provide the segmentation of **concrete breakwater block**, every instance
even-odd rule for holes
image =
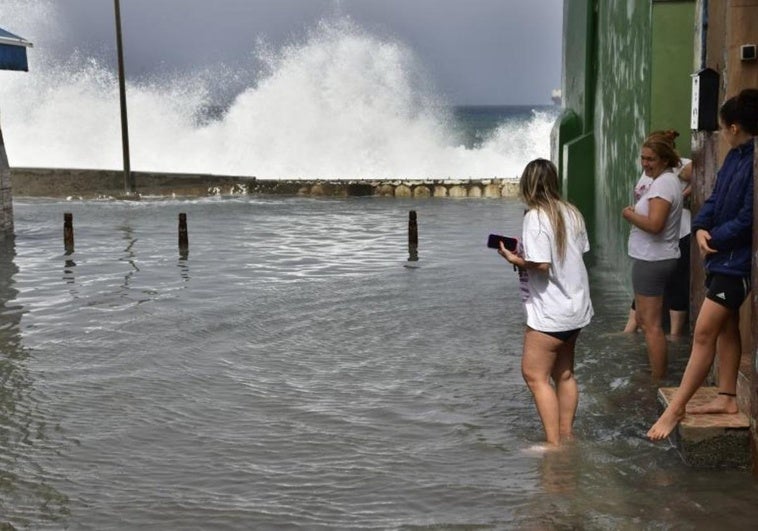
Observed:
[[[750,462],[749,430],[750,420],[743,412],[732,414],[687,414],[670,436],[671,441],[675,445],[686,464],[696,467],[710,468],[717,467],[740,468],[749,466]],[[717,387],[700,387],[690,402],[691,406],[703,404],[712,401],[717,395],[718,391]],[[676,386],[658,389],[658,401],[664,410],[676,392]]]
[[[460,179],[342,180],[305,180],[299,179],[265,180],[250,176],[168,173],[133,171],[137,196],[190,196],[267,194],[322,197],[372,196],[406,198],[457,197],[480,198],[516,197],[518,193],[518,179]],[[11,168],[11,187],[16,196],[78,197],[87,198],[121,197],[124,193],[124,172],[113,170],[71,169],[59,168]]]

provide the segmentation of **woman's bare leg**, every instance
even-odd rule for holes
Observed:
[[[638,326],[635,309],[630,309],[627,322],[624,328],[623,333],[636,333],[638,329]]]
[[[652,440],[662,440],[668,436],[685,414],[686,405],[705,379],[715,356],[716,341],[721,331],[733,312],[725,307],[706,298],[698,316],[694,331],[692,351],[679,387],[673,397],[667,408],[648,432],[647,436]]]
[[[741,354],[741,341],[739,329],[739,318],[737,312],[731,312],[731,316],[726,320],[716,342],[719,359],[718,387],[720,394],[714,400],[701,406],[686,407],[687,413],[697,414],[722,413],[736,413],[738,409],[736,397],[736,390]]]
[[[522,373],[525,381],[533,395],[537,409],[543,425],[548,444],[556,445],[560,443],[560,411],[558,395],[550,381],[551,374],[558,357],[558,350],[562,342],[557,339],[527,327],[524,338],[524,343],[522,359]]]
[[[687,325],[688,319],[688,312],[683,311],[669,310],[670,324],[670,334],[672,338],[681,338],[688,335]]]
[[[657,381],[665,376],[667,368],[667,341],[661,323],[663,307],[663,296],[658,296],[654,297],[644,296],[635,294],[637,319],[644,333],[653,380]]]
[[[559,433],[562,440],[573,440],[573,425],[578,403],[578,386],[574,376],[574,353],[578,333],[559,347],[557,359],[552,372],[552,378],[555,385],[559,408]]]

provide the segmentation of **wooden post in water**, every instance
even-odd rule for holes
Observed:
[[[188,235],[187,224],[187,220],[186,213],[180,213],[179,216],[178,237],[178,241],[179,251],[181,256],[186,258],[188,254],[189,250]]]
[[[418,255],[418,238],[417,215],[416,210],[411,210],[409,213],[408,236],[409,257],[408,262],[416,262],[419,260]]]
[[[72,254],[74,251],[74,239],[73,218],[72,213],[64,213],[64,248],[66,254]]]

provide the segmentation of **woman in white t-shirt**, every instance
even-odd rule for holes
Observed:
[[[576,341],[581,329],[589,323],[593,314],[587,273],[582,255],[590,249],[585,225],[581,212],[559,196],[557,171],[552,162],[544,159],[536,159],[527,165],[520,179],[520,194],[528,209],[524,217],[522,236],[523,257],[508,250],[501,243],[499,253],[510,263],[527,272],[525,307],[527,319],[522,356],[522,374],[534,398],[545,432],[548,444],[554,445],[573,437],[572,428],[578,401],[578,389],[574,374],[574,354]]]
[[[679,237],[680,258],[678,260],[676,270],[669,280],[664,293],[664,306],[668,306],[669,314],[670,334],[672,338],[681,338],[688,335],[689,287],[690,271],[690,225],[691,215],[690,211],[686,206],[691,190],[692,161],[682,157],[680,165],[672,170],[677,174],[684,201],[681,218]],[[638,329],[634,300],[632,301],[627,321],[623,333],[635,333]],[[634,195],[637,200],[642,195],[642,191],[648,188],[654,180],[647,176],[643,171],[634,188]],[[678,132],[671,130],[654,132],[650,135],[662,135],[671,140],[674,148],[673,140],[678,136]]]
[[[622,215],[632,226],[628,243],[628,254],[633,259],[632,276],[637,322],[644,332],[653,379],[657,380],[665,376],[667,365],[667,343],[661,323],[664,290],[677,266],[677,261],[680,256],[679,239],[683,201],[679,178],[674,171],[682,163],[670,139],[657,135],[652,135],[645,140],[641,150],[641,161],[645,175],[652,180],[649,185],[635,188],[635,205],[623,208]]]

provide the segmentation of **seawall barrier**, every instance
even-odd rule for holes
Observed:
[[[194,197],[214,195],[244,195],[249,194],[339,197],[358,196],[375,196],[404,198],[451,197],[489,198],[516,197],[518,193],[518,179],[462,179],[312,180],[291,179],[279,180],[264,180],[254,177],[205,174],[169,173],[133,171],[138,196],[183,196]],[[56,168],[27,168],[13,167],[11,171],[11,190],[15,197],[33,197],[120,198],[125,196],[123,172],[119,170],[66,169]]]

